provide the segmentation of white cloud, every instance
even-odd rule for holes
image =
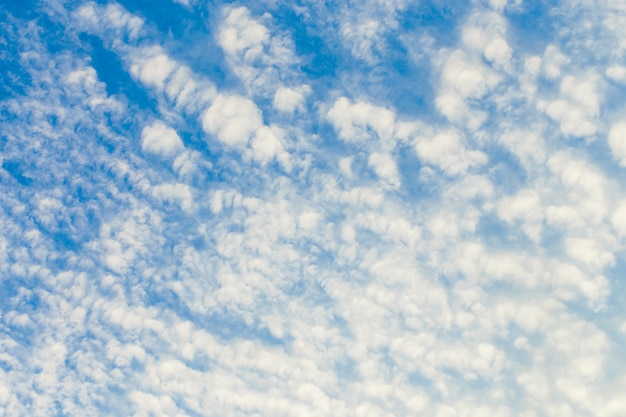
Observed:
[[[261,113],[253,101],[244,97],[236,95],[219,95],[208,109],[202,114],[202,125],[204,130],[211,135],[215,135],[218,140],[230,146],[245,146],[249,141],[253,134],[263,125]]]
[[[468,127],[472,130],[479,129],[486,119],[487,114],[470,103],[482,98],[499,84],[502,78],[499,73],[484,63],[484,58],[475,51],[459,49],[451,51],[444,50],[435,55],[434,64],[440,77],[437,91],[437,96],[434,103],[437,110],[449,120],[454,123]]]
[[[469,168],[482,165],[487,162],[487,155],[480,151],[476,150],[468,150],[463,146],[462,139],[458,132],[454,130],[449,130],[437,134],[430,138],[419,138],[415,140],[415,149],[418,156],[427,163],[437,166],[448,175],[464,174]]]
[[[542,223],[544,219],[543,206],[538,193],[533,190],[526,189],[518,192],[516,195],[503,198],[498,204],[497,210],[500,218],[509,223],[512,223],[518,220],[522,222],[524,231],[529,238],[536,242],[540,240],[543,227]]]
[[[256,9],[226,7],[207,22],[190,21],[163,34],[160,21],[143,21],[114,3],[102,7],[90,2],[72,12],[53,0],[48,17],[68,29],[54,34],[35,21],[1,25],[0,43],[19,46],[16,60],[33,82],[3,98],[0,212],[0,275],[13,277],[0,288],[6,299],[0,310],[0,415],[90,414],[201,415],[209,409],[220,415],[379,416],[420,415],[472,417],[492,416],[589,415],[620,417],[625,380],[619,375],[624,322],[620,309],[610,308],[626,227],[622,178],[613,174],[622,161],[619,123],[603,120],[620,107],[606,98],[601,74],[618,83],[619,28],[600,6],[581,24],[570,11],[593,4],[553,5],[546,22],[569,30],[546,34],[544,55],[529,47],[519,24],[525,4],[497,0],[467,4],[460,15],[445,15],[458,30],[416,46],[424,58],[408,64],[405,76],[421,88],[423,69],[436,84],[423,92],[424,109],[405,106],[406,84],[398,83],[395,58],[405,53],[387,39],[403,36],[405,18],[421,20],[423,3],[377,0],[347,5],[304,4],[294,10],[297,25],[287,27],[284,15],[256,15]],[[334,61],[334,72],[319,76],[299,71],[290,37],[294,29],[315,33],[321,61],[344,50],[367,62],[367,75],[348,58]],[[99,78],[101,67],[75,31],[94,33],[138,83],[121,86],[113,97]],[[173,49],[183,42],[205,38],[204,22],[211,27],[226,56],[200,57]],[[217,91],[209,78],[214,64],[229,66],[242,83],[238,91]],[[560,137],[585,132],[585,122],[607,136],[609,147]],[[158,102],[152,109],[124,93],[142,87]],[[416,25],[421,40],[445,28]],[[329,122],[342,142],[335,145],[325,123]],[[339,46],[328,41],[347,27]],[[66,47],[48,51],[50,39]],[[168,166],[143,155],[164,157]],[[501,146],[519,159],[521,170]],[[171,126],[185,133],[185,145]],[[226,76],[219,85],[238,81]]]
[[[545,142],[540,133],[529,131],[513,131],[511,132],[506,132],[500,137],[499,141],[511,152],[517,156],[527,169],[529,169],[544,162],[546,157]]]
[[[263,54],[264,45],[269,41],[269,34],[266,27],[250,18],[249,10],[245,7],[240,7],[226,11],[227,15],[224,22],[224,27],[220,32],[219,37],[219,41],[224,50],[229,54],[236,55],[245,62],[252,62]]]
[[[548,45],[545,50],[542,62],[542,71],[543,75],[550,79],[554,79],[561,76],[562,67],[570,63],[570,58],[563,54],[557,46],[553,45]]]
[[[292,88],[282,87],[276,90],[273,101],[273,105],[277,110],[288,113],[293,113],[295,110],[304,111],[304,104],[306,97],[311,91],[310,87],[306,85],[296,88]]]
[[[618,122],[613,126],[609,132],[608,137],[608,143],[615,159],[619,162],[620,166],[626,166],[626,122]]]
[[[479,98],[483,96],[493,87],[499,82],[499,77],[485,66],[466,56],[461,50],[452,52],[446,59],[442,71],[442,77],[441,81],[444,88],[454,90],[464,98]]]
[[[143,128],[141,134],[141,146],[143,152],[155,154],[167,158],[172,158],[176,156],[185,149],[181,139],[174,129],[159,121],[156,121],[150,125]]]
[[[273,128],[265,126],[258,129],[251,143],[251,147],[253,152],[253,158],[265,164],[275,158],[277,158],[284,166],[289,167],[289,156],[284,150],[281,139],[279,139],[281,132],[275,127]]]
[[[321,217],[319,213],[312,211],[308,211],[301,214],[298,218],[298,225],[302,228],[308,230],[315,228],[319,222]]]
[[[382,49],[382,41],[381,36],[386,29],[375,19],[367,19],[356,23],[348,22],[343,24],[341,31],[341,35],[351,46],[351,52],[353,56],[371,63],[375,62],[375,54]]]
[[[623,84],[626,84],[626,67],[619,65],[613,65],[606,69],[605,73],[607,77],[613,81]]]
[[[502,16],[497,13],[484,11],[481,13],[476,13],[470,16],[467,22],[462,29],[462,33],[461,40],[468,48],[480,54],[497,69],[509,71],[513,51],[506,40],[507,26],[507,22]],[[493,8],[500,9],[505,5],[495,5],[491,2]]]
[[[611,217],[611,221],[614,228],[617,232],[621,239],[626,236],[626,201],[621,201],[620,203],[614,211]]]
[[[176,65],[166,54],[158,54],[157,56],[152,56],[133,64],[130,69],[131,73],[141,80],[141,82],[159,89],[163,89],[166,80],[176,67]]]
[[[494,63],[497,66],[502,68],[506,67],[509,63],[512,55],[512,49],[504,39],[500,38],[491,41],[487,46],[484,53],[487,60]]]
[[[580,263],[591,268],[593,270],[597,270],[614,263],[614,257],[612,253],[599,246],[598,243],[591,239],[579,238],[571,238],[566,240],[565,244],[566,250],[571,259],[575,260]]]
[[[596,84],[596,77],[593,75],[587,75],[583,80],[568,76],[564,77],[560,85],[560,91],[563,98],[552,101],[548,103],[540,102],[539,108],[545,111],[549,116],[560,124],[560,129],[565,135],[576,136],[587,136],[595,134],[598,131],[595,119],[599,113],[600,109],[599,97]]]
[[[387,182],[393,187],[398,187],[400,183],[399,174],[395,161],[388,155],[376,153],[372,153],[369,157],[368,161],[369,165],[373,168],[377,175]]]
[[[218,41],[225,53],[229,64],[235,73],[242,81],[252,95],[260,95],[269,98],[285,80],[298,78],[297,64],[298,60],[294,52],[293,43],[287,33],[273,33],[268,26],[271,24],[269,13],[257,18],[253,17],[249,9],[244,6],[234,8],[226,6],[223,10],[223,19],[218,30]]]
[[[341,36],[340,40],[345,48],[354,57],[365,62],[370,65],[378,64],[385,56],[389,48],[386,41],[385,36],[398,30],[399,25],[398,18],[400,13],[408,8],[411,1],[401,0],[369,0],[356,4],[341,4],[338,13],[329,8],[328,13],[332,21],[339,27]]]
[[[548,160],[548,165],[552,171],[556,174],[563,185],[569,192],[568,198],[571,206],[581,218],[591,224],[598,225],[605,219],[608,213],[608,206],[607,193],[610,184],[600,170],[588,163],[564,152],[556,154]]]
[[[193,197],[190,188],[185,184],[162,184],[154,186],[152,192],[154,197],[165,202],[173,202],[179,205],[184,212],[190,213],[193,208]]]
[[[364,142],[370,137],[367,129],[370,128],[375,132],[384,147],[392,148],[395,146],[394,137],[396,126],[396,122],[394,113],[388,109],[363,102],[352,103],[349,99],[342,97],[337,99],[327,113],[328,120],[332,123],[339,134],[340,138],[349,142]]]
[[[107,30],[113,30],[117,32],[118,36],[127,36],[132,40],[136,40],[139,36],[145,22],[142,19],[127,12],[123,7],[116,3],[112,3],[105,6],[98,6],[93,2],[87,2],[86,4],[78,8],[74,14],[74,17],[78,18],[81,26],[88,25],[92,28],[101,26]]]

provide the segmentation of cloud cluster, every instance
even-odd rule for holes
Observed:
[[[0,412],[4,415],[193,415],[514,417],[593,415],[619,417],[624,411],[626,318],[620,278],[626,233],[626,200],[621,172],[626,164],[626,134],[621,103],[613,97],[624,89],[620,55],[626,47],[626,33],[615,17],[624,14],[618,6],[594,4],[559,2],[545,10],[515,1],[476,1],[459,8],[432,2],[381,1],[289,4],[277,2],[226,4],[176,0],[176,13],[207,17],[203,25],[234,82],[226,82],[190,56],[178,54],[162,16],[129,12],[119,3],[50,1],[36,9],[33,21],[2,5],[7,23],[0,26],[1,45],[18,45],[10,73],[24,73],[23,90],[1,98],[0,153]],[[431,88],[421,112],[408,112],[389,103],[400,103],[407,86],[394,83],[400,67]],[[321,53],[334,55],[335,68],[323,73],[301,67],[301,55]],[[540,14],[543,40],[535,45],[527,23]],[[390,41],[390,36],[428,41],[410,50]],[[96,60],[95,38],[120,64]],[[371,71],[387,94],[370,94]],[[432,36],[438,26],[455,28],[445,40]],[[129,85],[114,89],[108,70]],[[318,51],[307,51],[316,29]]]

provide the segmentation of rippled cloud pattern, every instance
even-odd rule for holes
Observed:
[[[148,0],[8,0],[0,3],[0,414],[7,416],[109,415],[113,416],[432,417],[623,417],[626,409],[626,258],[626,1],[440,0],[284,1]]]

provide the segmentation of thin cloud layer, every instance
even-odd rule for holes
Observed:
[[[549,5],[499,0],[454,3],[400,1],[231,3],[173,0],[165,13],[136,2],[49,1],[41,5],[0,5],[1,102],[0,149],[0,414],[11,416],[85,415],[190,416],[411,416],[460,417],[623,416],[626,381],[626,315],[623,283],[626,213],[623,170],[626,165],[626,129],[622,97],[626,90],[624,9],[616,3],[556,2]]]

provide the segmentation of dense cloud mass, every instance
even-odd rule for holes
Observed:
[[[7,1],[0,5],[0,414],[7,416],[64,416],[68,415],[342,417],[623,417],[626,409],[626,261],[626,24],[626,2],[503,0],[222,1],[218,0]]]

